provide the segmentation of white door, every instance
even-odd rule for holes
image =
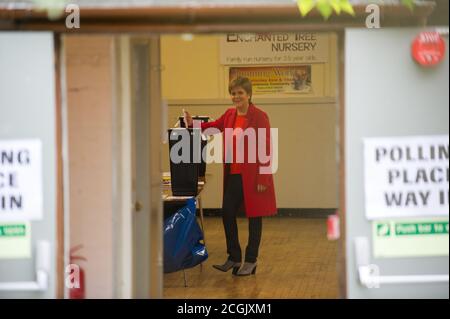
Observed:
[[[425,216],[418,219],[405,216],[401,218],[385,218],[381,221],[391,226],[384,233],[376,232],[377,221],[372,221],[365,217],[365,183],[376,183],[372,180],[365,181],[364,166],[363,139],[380,137],[389,138],[444,135],[449,136],[449,97],[448,93],[449,77],[448,38],[445,39],[447,52],[441,64],[433,68],[424,68],[415,63],[411,56],[411,43],[422,29],[412,28],[384,28],[379,30],[357,29],[350,29],[345,32],[345,154],[346,231],[347,297],[355,298],[449,298],[448,272],[449,268],[448,243],[448,201],[447,205],[447,215],[440,219],[439,225],[447,224],[447,233],[411,233],[407,235],[398,234],[393,223],[413,226],[419,223],[427,224],[438,219]],[[375,275],[378,270],[380,276],[391,281],[398,279],[397,283],[380,283],[378,288],[370,288],[362,284],[357,264],[370,264]],[[354,245],[358,237],[358,250]],[[417,279],[425,282],[417,283]]]
[[[57,186],[57,164],[55,87],[54,46],[53,34],[49,32],[0,32],[0,155],[0,199],[5,205],[0,204],[0,298],[53,298],[57,296],[56,282],[57,220],[56,214]],[[8,200],[12,193],[21,196],[22,211]],[[26,149],[28,166],[22,161],[17,161],[17,157],[21,149]],[[40,150],[32,148],[33,140],[40,146]],[[8,177],[14,174],[13,181]],[[31,207],[26,204],[32,201]],[[36,210],[38,214],[31,213]]]
[[[131,59],[131,88],[133,135],[133,193],[135,208],[133,219],[133,268],[134,298],[162,298],[162,255],[163,251],[162,234],[162,213],[160,159],[162,108],[160,95],[159,38],[132,41],[130,53]]]

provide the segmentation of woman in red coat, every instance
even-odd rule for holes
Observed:
[[[262,217],[277,214],[275,195],[271,165],[273,157],[271,146],[270,124],[267,114],[258,108],[251,102],[252,88],[250,80],[242,76],[230,82],[229,90],[234,106],[226,111],[220,118],[215,121],[200,124],[202,129],[215,128],[224,133],[224,171],[223,220],[227,247],[228,259],[223,265],[213,265],[213,267],[224,272],[233,269],[233,274],[241,276],[256,274],[256,264],[262,231]],[[249,236],[244,263],[241,268],[242,253],[238,238],[238,231],[236,217],[241,206],[243,206],[249,221]],[[190,114],[184,110],[185,123],[192,127],[193,120]]]

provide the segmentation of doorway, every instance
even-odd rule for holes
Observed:
[[[230,106],[227,85],[231,71],[248,71],[241,65],[220,65],[220,41],[226,34],[161,35],[149,37],[122,35],[64,36],[67,74],[68,137],[70,182],[70,230],[71,246],[85,241],[89,273],[101,270],[101,274],[87,277],[93,297],[137,297],[200,298],[204,297],[247,298],[339,298],[338,275],[336,268],[338,243],[327,240],[326,218],[338,209],[339,136],[338,53],[338,36],[334,33],[326,33],[326,62],[297,64],[309,73],[309,90],[295,95],[291,92],[266,94],[262,91],[254,95],[254,102],[269,115],[271,126],[279,129],[279,170],[275,176],[279,215],[264,221],[259,278],[250,286],[245,282],[240,289],[236,278],[221,277],[209,266],[225,256],[223,231],[220,217],[222,186],[221,164],[208,164],[206,186],[202,194],[205,216],[204,230],[210,257],[201,270],[197,267],[186,271],[187,283],[185,288],[182,272],[164,275],[162,269],[162,226],[164,214],[161,196],[161,174],[168,171],[168,146],[163,142],[167,128],[174,126],[183,107],[195,114],[217,118]],[[242,216],[238,220],[242,244],[246,241],[247,221]],[[76,206],[90,202],[107,203],[110,207]],[[231,288],[217,289],[217,283],[224,280]],[[109,148],[98,150],[97,143]],[[85,186],[76,179],[85,178]],[[90,107],[77,107],[87,102]]]

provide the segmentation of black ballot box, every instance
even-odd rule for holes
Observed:
[[[205,177],[206,171],[206,163],[202,156],[201,163],[199,170],[199,177]],[[193,121],[198,120],[202,122],[208,122],[210,118],[207,116],[192,116]],[[203,151],[207,144],[207,140],[205,136],[201,141],[201,149],[203,153]],[[184,122],[184,117],[180,115],[179,119],[180,127],[185,128],[186,126]]]
[[[209,120],[209,116],[203,116],[195,115],[197,116],[192,116],[192,118],[195,122],[195,120],[200,120],[202,122],[208,122]],[[180,127],[185,128],[186,126],[184,122],[184,117],[182,116],[179,117]]]
[[[196,196],[198,191],[198,184],[201,161],[201,129],[185,128],[173,128],[168,130],[170,171],[171,175],[171,184],[172,194],[175,196]]]

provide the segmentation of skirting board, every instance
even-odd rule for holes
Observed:
[[[308,218],[326,218],[330,215],[334,214],[336,212],[336,208],[278,208],[278,212],[276,217],[285,217]],[[209,208],[207,209],[203,209],[204,215],[205,216],[218,217],[222,216],[222,209],[213,209]],[[244,212],[240,212],[238,215],[240,218],[245,216]]]

